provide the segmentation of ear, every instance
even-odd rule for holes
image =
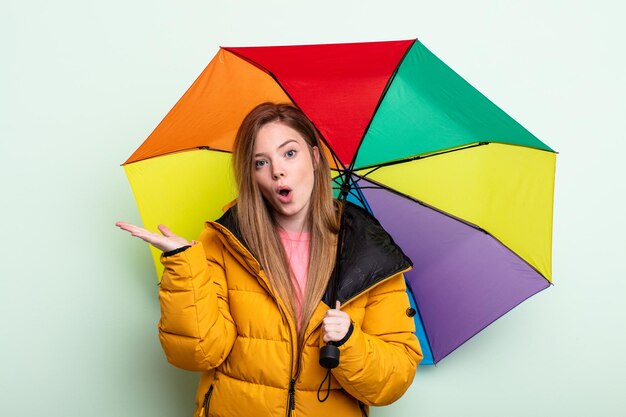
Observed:
[[[317,146],[313,146],[311,149],[311,153],[313,161],[313,165],[314,169],[317,169],[319,165],[320,154],[319,153],[319,149]]]

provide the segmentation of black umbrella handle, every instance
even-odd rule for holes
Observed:
[[[330,342],[324,346],[320,348],[320,353],[319,364],[324,368],[328,369],[332,369],[336,368],[339,364],[340,358],[340,352],[338,347]]]

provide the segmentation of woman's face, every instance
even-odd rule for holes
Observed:
[[[253,168],[256,181],[263,196],[273,209],[275,219],[282,228],[291,231],[301,231],[305,228],[314,182],[314,170],[319,160],[319,151],[317,147],[310,148],[299,132],[278,121],[264,124],[257,133],[254,148]]]

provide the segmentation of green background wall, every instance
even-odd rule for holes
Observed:
[[[626,14],[622,1],[423,1],[419,0],[353,1],[166,1],[2,0],[0,18],[0,314],[0,416],[156,416],[191,416],[196,375],[168,366],[158,343],[156,325],[159,315],[156,284],[148,248],[113,227],[116,220],[140,222],[121,164],[146,137],[216,53],[218,46],[291,44],[420,38],[432,51],[546,143],[558,151],[554,235],[554,287],[535,296],[461,347],[436,367],[421,367],[411,388],[398,403],[372,411],[372,416],[625,416],[626,361],[625,354],[626,237],[623,154],[626,149],[623,125],[626,92],[623,18]]]

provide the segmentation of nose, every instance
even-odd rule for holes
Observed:
[[[271,165],[273,169],[272,172],[272,177],[275,181],[285,176],[285,172],[281,164],[275,163]]]

